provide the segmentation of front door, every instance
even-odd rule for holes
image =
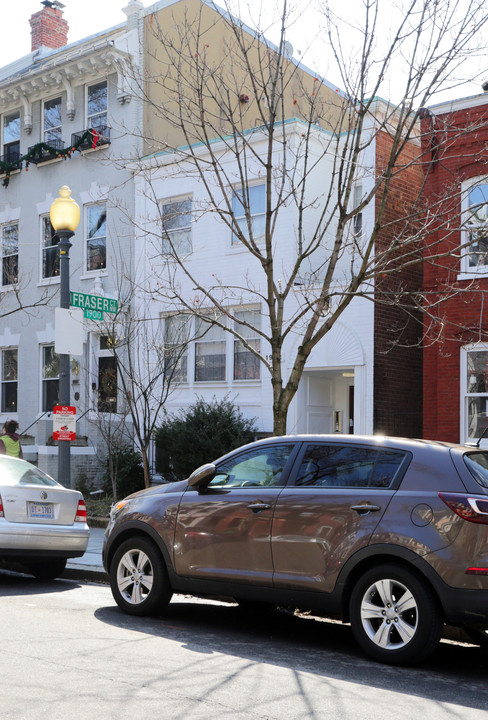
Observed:
[[[179,507],[175,543],[175,568],[179,575],[203,579],[255,583],[271,585],[273,569],[271,551],[271,531],[273,514],[277,499],[282,491],[296,448],[294,443],[265,444],[260,448],[238,454],[218,465],[216,475],[207,488],[198,490],[190,488],[184,493]]]

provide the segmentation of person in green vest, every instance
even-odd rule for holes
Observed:
[[[20,437],[17,433],[19,425],[15,420],[8,420],[3,427],[0,438],[0,453],[19,458],[23,458],[22,448],[20,442]]]

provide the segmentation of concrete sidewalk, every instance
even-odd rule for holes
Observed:
[[[105,572],[102,563],[102,551],[103,539],[105,532],[105,528],[90,527],[90,535],[87,549],[83,556],[78,558],[70,558],[67,563],[66,568],[62,576],[72,579],[84,579],[97,580],[103,582],[108,582],[108,577]]]

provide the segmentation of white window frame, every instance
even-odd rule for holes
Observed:
[[[108,205],[106,201],[99,201],[101,202],[86,204],[84,207],[84,226],[85,230],[84,249],[84,272],[91,276],[95,273],[106,273],[107,267],[107,232],[108,210]],[[89,215],[90,209],[96,207],[100,207],[105,206],[105,235],[103,236],[95,237],[95,239],[100,239],[104,238],[105,256],[105,262],[104,266],[91,269],[89,267],[89,245],[92,240],[88,235],[90,230]]]
[[[244,223],[243,233],[247,238],[247,224],[245,210],[243,203],[237,200],[234,207],[234,200],[239,197],[238,193],[242,191],[243,185],[237,185],[232,188],[232,214],[237,223]],[[251,225],[253,225],[254,221],[263,218],[265,223],[266,211],[266,185],[262,180],[249,183],[247,186],[250,191],[255,188],[262,187],[264,195],[264,210],[261,212],[251,212]],[[231,248],[242,248],[242,242],[232,229],[231,238]],[[253,230],[253,240],[256,245],[261,245],[264,241],[264,234],[265,230],[263,230],[263,235],[256,236]]]
[[[460,349],[460,443],[468,441],[478,440],[478,436],[470,436],[468,426],[469,417],[468,404],[471,398],[486,398],[487,404],[487,414],[488,412],[488,382],[486,392],[476,393],[478,392],[468,392],[467,382],[468,364],[468,354],[471,352],[483,352],[487,353],[487,380],[488,378],[488,343],[477,343],[464,346]],[[488,433],[481,443],[488,445]]]
[[[1,349],[1,379],[0,377],[1,387],[0,402],[2,414],[6,414],[10,417],[14,414],[18,414],[18,347],[5,347]],[[16,370],[17,370],[15,379],[5,379],[5,352],[16,352]],[[16,410],[4,409],[4,387],[8,385],[15,383]]]
[[[255,382],[261,380],[261,364],[258,358],[251,351],[247,349],[237,337],[233,336],[232,353],[232,369],[233,381],[241,383]],[[257,360],[257,377],[236,377],[236,351],[241,344],[244,353],[250,355]],[[260,351],[261,343],[261,336],[257,333],[251,334],[253,329],[241,324],[234,319],[234,329],[246,339],[252,345],[254,342],[256,350]],[[234,318],[238,315],[243,315],[247,313],[252,313],[258,315],[260,321],[260,309],[255,307],[243,306],[232,311]],[[246,319],[244,316],[242,319]]]
[[[179,196],[161,199],[159,202],[160,213],[162,228],[162,238],[161,251],[163,256],[167,257],[171,257],[173,253],[166,234],[168,235],[179,257],[187,257],[193,253],[193,239],[192,234],[193,214],[193,196],[189,195]],[[190,204],[189,212],[182,212],[180,216],[190,216],[189,224],[167,229],[164,226],[164,208],[186,202]],[[178,234],[184,236],[187,246],[182,252],[181,247],[183,243],[182,239],[177,239]]]
[[[99,81],[89,83],[85,87],[85,97],[86,119],[86,128],[106,128],[108,125],[108,89],[109,89],[107,80],[101,78]],[[89,89],[101,84],[105,84],[106,90],[106,107],[104,111],[95,113],[90,115],[89,112]],[[104,123],[97,122],[96,124],[92,123],[91,118],[96,117],[101,115],[105,115]]]
[[[63,118],[62,116],[63,110],[63,100],[61,95],[57,95],[50,98],[44,100],[42,104],[42,141],[51,146],[53,139],[50,140],[46,139],[46,134],[55,130],[59,130],[59,138],[55,138],[56,141],[62,141],[63,135],[63,126],[62,122]],[[61,121],[60,125],[57,125],[50,128],[46,128],[45,123],[45,113],[46,105],[51,102],[56,101],[54,100],[59,100],[60,107],[61,111]]]
[[[45,237],[44,233],[45,229],[45,222],[46,220],[50,222],[49,214],[43,213],[40,217],[40,234],[41,238],[40,247],[41,252],[40,265],[40,276],[42,284],[47,284],[53,282],[60,282],[60,268],[59,257],[58,259],[58,270],[56,274],[44,276],[44,257],[46,249],[53,247],[58,247],[59,241],[53,245],[45,245]],[[57,251],[59,256],[59,247]]]
[[[6,223],[1,226],[1,259],[2,263],[1,270],[1,285],[3,289],[14,286],[18,282],[19,262],[19,221],[14,221],[12,222]],[[5,254],[4,246],[5,232],[10,228],[15,226],[17,229],[17,239],[16,252]],[[7,259],[12,258],[17,257],[16,272],[16,276],[14,282],[3,283],[4,275],[4,263],[12,262]]]
[[[190,335],[192,318],[189,314],[181,313],[173,313],[164,317],[164,340],[165,346],[169,349],[183,345],[185,346],[177,360],[177,365],[171,377],[174,382],[181,383],[187,383],[190,365],[189,340]],[[173,338],[168,338],[168,330],[173,319],[185,317],[182,325],[187,324],[185,337],[181,339],[181,343],[175,343]],[[170,354],[165,363],[171,363],[171,358]],[[182,334],[185,333],[185,328],[181,326],[180,330]]]
[[[45,348],[52,348],[55,354],[54,343],[47,343],[40,346],[41,354],[40,362],[41,388],[41,395],[40,402],[41,412],[52,411],[52,408],[45,408],[44,398],[45,396],[44,389],[45,385],[44,384],[45,382],[56,381],[58,382],[58,396],[59,394],[59,381],[60,383],[59,371],[57,377],[44,377],[44,371],[45,365],[44,361],[45,357]]]
[[[114,351],[108,347],[102,349],[102,338],[106,337],[108,341],[111,337],[104,335],[98,335],[97,369],[97,394],[96,405],[98,413],[113,414],[117,414],[119,403],[119,384],[118,369]],[[100,404],[101,400],[100,395],[100,358],[113,358],[116,376],[116,394],[115,409],[110,411],[106,409],[100,408]]]
[[[486,263],[481,265],[470,266],[469,261],[470,255],[469,248],[470,232],[473,232],[468,227],[468,223],[471,215],[470,210],[469,196],[472,189],[481,186],[486,186],[487,210],[488,213],[488,176],[478,176],[462,183],[461,190],[461,208],[462,220],[461,241],[464,246],[461,253],[461,271],[459,278],[483,275],[488,275],[488,250]],[[486,234],[488,239],[488,219],[486,225],[482,224],[475,226],[479,228],[486,227]]]
[[[215,324],[212,324],[212,313],[209,311],[209,328],[199,339],[197,335],[201,334],[204,327],[205,319],[195,317],[194,363],[193,364],[193,379],[195,383],[199,385],[203,383],[223,383],[227,380],[228,374],[228,331]],[[197,379],[197,361],[199,356],[198,351],[199,347],[214,345],[224,343],[223,353],[217,354],[224,357],[224,372],[222,378]],[[214,333],[221,333],[220,337],[213,338]],[[211,353],[204,353],[200,357],[208,357]],[[220,321],[225,323],[225,318],[221,316]]]
[[[20,110],[4,113],[2,116],[2,134],[1,138],[2,156],[4,156],[8,152],[7,148],[18,142],[18,151],[20,156],[21,125],[21,114]],[[19,122],[19,133],[18,138],[5,142],[5,130],[6,128],[5,123],[6,119],[14,116],[18,116]]]

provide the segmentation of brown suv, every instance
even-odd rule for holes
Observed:
[[[444,623],[481,629],[488,626],[488,453],[480,448],[375,436],[310,435],[275,437],[247,445],[195,471],[187,480],[144,490],[129,497],[114,506],[104,542],[103,557],[115,601],[124,611],[136,615],[160,614],[174,593],[231,596],[244,605],[256,602],[314,610],[349,621],[358,644],[374,659],[395,664],[419,662],[436,648]]]

